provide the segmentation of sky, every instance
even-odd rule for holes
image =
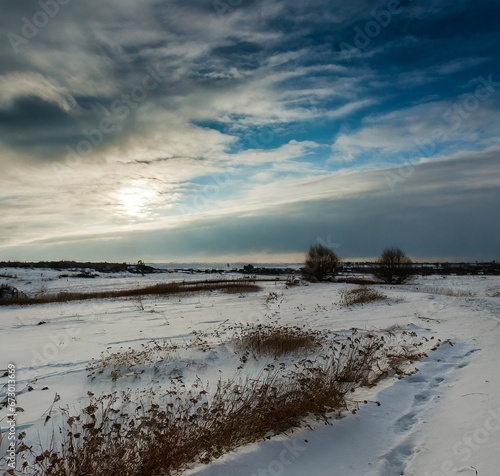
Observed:
[[[0,1],[0,260],[60,260],[176,262],[300,262],[310,245],[323,243],[345,260],[374,259],[385,247],[398,246],[417,261],[499,261],[500,136],[500,2],[496,0],[351,0],[253,0],[50,0]]]

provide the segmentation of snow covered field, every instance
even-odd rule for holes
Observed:
[[[345,309],[339,305],[340,291],[355,285],[323,283],[286,288],[284,283],[265,282],[258,293],[240,294],[209,293],[185,296],[126,298],[26,306],[0,306],[0,325],[1,377],[10,363],[16,366],[18,402],[17,431],[35,435],[40,430],[42,440],[50,423],[44,427],[44,420],[57,394],[59,399],[53,407],[68,406],[76,411],[85,405],[88,390],[96,394],[147,385],[159,370],[153,363],[141,377],[126,375],[115,378],[105,372],[89,379],[86,367],[103,353],[143,348],[153,341],[190,342],[194,331],[215,331],[236,323],[280,323],[341,332],[353,328],[376,331],[394,326],[413,331],[429,340],[449,341],[417,364],[418,372],[403,379],[387,378],[375,387],[356,392],[356,400],[370,400],[354,414],[348,412],[328,425],[319,424],[240,448],[207,465],[197,465],[185,473],[193,476],[278,475],[355,475],[406,475],[421,476],[466,475],[496,476],[500,465],[500,278],[483,276],[418,277],[411,285],[376,287],[388,296],[388,300]],[[0,269],[0,275],[17,275],[0,279],[27,293],[94,290],[142,287],[154,282],[177,279],[206,279],[214,276],[165,274],[138,276],[126,273],[105,275],[93,279],[59,278],[60,272],[44,270]],[[235,375],[235,360],[223,345],[215,352],[203,352],[195,348],[180,352],[168,364],[169,371],[209,381]],[[0,379],[0,400],[5,400],[7,379],[6,375]],[[0,410],[0,426],[5,432],[7,408]],[[278,298],[267,299],[272,291]],[[5,438],[0,457],[5,452]]]

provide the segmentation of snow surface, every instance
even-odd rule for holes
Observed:
[[[403,379],[388,378],[375,387],[357,392],[356,398],[370,400],[355,414],[347,412],[329,425],[319,424],[240,448],[207,465],[196,465],[185,473],[192,476],[281,475],[297,476],[368,475],[404,475],[423,476],[464,475],[497,476],[500,465],[500,325],[499,298],[492,296],[500,291],[500,278],[480,276],[419,277],[411,285],[378,287],[389,297],[388,301],[346,309],[339,306],[340,291],[353,285],[326,283],[286,288],[284,283],[264,283],[262,291],[241,295],[217,293],[182,296],[113,299],[28,306],[0,306],[0,328],[1,376],[10,362],[16,365],[18,399],[17,430],[45,436],[44,418],[57,393],[61,398],[53,407],[68,405],[76,411],[85,405],[88,390],[96,394],[147,385],[164,372],[178,372],[193,381],[197,376],[208,382],[233,376],[237,359],[223,344],[215,351],[203,352],[197,348],[181,349],[160,368],[156,365],[145,366],[141,379],[126,375],[115,381],[106,372],[89,380],[86,366],[104,352],[139,348],[153,341],[190,342],[194,331],[210,331],[235,323],[280,323],[341,332],[354,327],[374,331],[394,326],[413,330],[429,339],[451,340],[417,364],[418,372]],[[0,275],[16,275],[0,279],[29,294],[67,290],[84,291],[144,286],[158,281],[209,278],[214,276],[165,274],[138,276],[126,273],[102,275],[94,279],[60,278],[60,272],[48,270],[0,269]],[[0,379],[0,401],[5,397],[6,376]],[[7,409],[0,410],[0,426],[4,432]],[[267,301],[270,292],[277,293],[278,299]],[[462,291],[463,296],[450,296],[450,291]]]

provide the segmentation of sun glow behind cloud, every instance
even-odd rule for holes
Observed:
[[[146,180],[138,179],[140,180],[132,180],[111,196],[115,199],[114,210],[116,214],[138,220],[142,218],[147,218],[153,215],[155,207],[159,204],[159,195],[152,187],[150,183]]]

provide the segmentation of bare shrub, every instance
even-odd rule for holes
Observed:
[[[305,260],[305,266],[301,270],[303,277],[310,281],[323,281],[328,275],[332,276],[337,274],[340,270],[340,259],[336,253],[331,249],[320,244],[311,246]]]
[[[372,272],[376,278],[380,279],[387,284],[401,284],[411,278],[415,274],[412,261],[400,248],[386,248],[382,253],[373,267]]]
[[[360,304],[364,304],[370,302],[386,300],[387,296],[380,292],[371,288],[365,286],[361,286],[361,287],[353,289],[345,289],[340,292],[341,297],[340,301],[340,305],[344,307],[348,307]]]

